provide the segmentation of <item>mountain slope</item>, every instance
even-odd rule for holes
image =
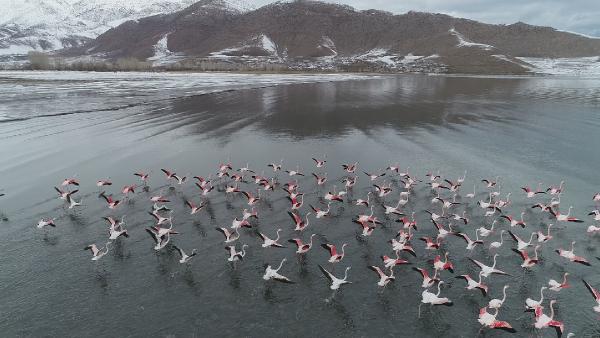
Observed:
[[[348,6],[315,1],[276,2],[251,11],[243,12],[232,10],[226,6],[214,6],[220,0],[203,0],[186,9],[166,15],[159,15],[125,23],[108,31],[81,47],[66,51],[64,55],[94,55],[106,58],[132,57],[157,60],[164,54],[156,55],[159,42],[168,55],[179,55],[175,60],[217,60],[221,62],[250,64],[273,63],[283,64],[292,69],[314,68],[329,69],[349,69],[401,71],[408,69],[477,73],[526,73],[531,66],[515,57],[576,57],[600,55],[600,40],[555,30],[549,27],[541,27],[518,23],[511,25],[492,25],[446,15],[414,12],[398,15],[376,10],[358,11]]]
[[[0,14],[0,55],[15,54],[24,54],[31,50],[43,50],[47,51],[78,46],[119,25],[124,22],[154,15],[172,13],[183,9],[193,4],[195,0],[71,0],[1,0],[3,10]],[[236,11],[243,11],[251,9],[243,0],[221,0],[220,5]]]

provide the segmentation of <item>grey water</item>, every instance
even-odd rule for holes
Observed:
[[[451,77],[418,75],[329,77],[295,80],[293,75],[261,77],[253,75],[187,75],[182,79],[138,74],[116,78],[85,73],[20,73],[0,73],[0,191],[6,195],[0,198],[0,335],[6,337],[188,337],[247,336],[400,337],[557,336],[553,329],[533,330],[533,314],[524,312],[525,297],[539,298],[539,288],[569,271],[571,287],[558,293],[546,290],[546,299],[557,299],[556,318],[578,337],[600,336],[595,304],[581,278],[600,288],[598,236],[586,234],[586,227],[595,224],[587,214],[595,207],[591,197],[600,190],[600,79],[547,77]],[[453,277],[467,273],[476,278],[478,270],[468,257],[491,264],[490,241],[498,241],[500,229],[510,228],[504,221],[498,223],[494,234],[470,254],[465,249],[466,243],[458,237],[448,236],[438,253],[449,252],[456,272],[442,272],[442,295],[454,301],[454,307],[423,307],[418,319],[422,277],[410,267],[428,267],[436,252],[427,251],[417,237],[437,235],[424,209],[440,210],[429,202],[435,195],[421,182],[402,211],[416,214],[418,229],[412,242],[418,256],[401,255],[413,264],[395,268],[396,281],[381,291],[369,265],[381,265],[380,255],[393,254],[388,241],[396,235],[400,224],[383,214],[382,204],[395,205],[399,193],[398,178],[390,174],[379,180],[394,183],[394,191],[384,199],[372,198],[375,214],[385,223],[369,237],[360,236],[361,227],[351,219],[369,210],[346,201],[332,205],[332,217],[312,221],[304,233],[295,233],[288,214],[289,203],[281,189],[263,195],[252,229],[242,229],[239,244],[249,244],[247,256],[234,266],[228,263],[222,235],[214,227],[228,227],[247,205],[244,196],[226,197],[221,183],[206,199],[208,206],[197,215],[189,215],[183,199],[202,200],[191,180],[184,186],[170,186],[159,168],[169,168],[186,176],[215,176],[219,163],[231,161],[235,169],[246,165],[285,184],[291,179],[283,172],[274,173],[265,165],[283,159],[284,168],[300,169],[308,175],[298,180],[306,202],[299,213],[309,212],[308,204],[323,206],[321,197],[335,186],[343,188],[341,163],[359,161],[358,182],[347,199],[365,198],[373,186],[363,171],[378,171],[396,163],[420,179],[434,171],[453,181],[467,171],[461,194],[477,191],[476,201],[488,198],[481,179],[498,177],[502,199],[510,191],[512,204],[503,212],[518,216],[523,209],[528,227],[510,229],[524,238],[554,222],[553,239],[542,245],[539,265],[525,271],[508,235],[498,253],[498,267],[511,275],[486,278],[490,295],[464,289],[466,282]],[[187,251],[197,247],[198,254],[189,265],[178,264],[178,254],[171,245],[157,253],[144,229],[153,224],[148,197],[161,192],[169,197],[176,231],[171,242]],[[520,186],[556,185],[565,180],[560,209],[565,213],[570,205],[584,223],[558,224],[546,214],[530,208],[535,202],[548,202],[549,196],[526,199]],[[108,178],[115,183],[104,190],[119,197],[122,186],[140,182],[132,174],[139,170],[151,172],[147,191],[140,190],[115,211],[107,209],[94,182]],[[107,256],[93,263],[85,245],[106,243],[107,231],[102,216],[126,217],[130,237],[116,240]],[[333,294],[317,265],[332,269],[327,252],[317,244],[347,244],[345,257],[334,269],[339,277],[348,265],[350,284]],[[481,329],[476,316],[491,298],[500,298],[504,284],[511,285],[497,319],[511,322],[517,334]],[[461,197],[455,212],[466,210],[472,221],[455,227],[472,236],[479,226],[489,227],[495,217],[485,217],[475,202]],[[83,207],[68,211],[53,188],[72,175],[79,179]],[[284,257],[288,258],[281,272],[297,283],[288,285],[262,281],[264,263],[277,264]],[[553,250],[568,247],[575,240],[575,253],[588,258],[592,266],[577,265],[560,258]],[[298,236],[305,240],[316,233],[314,248],[300,259],[287,239]],[[273,237],[279,227],[286,249],[263,248],[257,230]],[[319,189],[309,173],[327,171],[329,182]],[[56,218],[57,227],[39,230],[35,226],[41,218]],[[327,168],[315,168],[311,157],[327,157]],[[255,190],[254,183],[240,184],[242,190]],[[442,197],[451,198],[453,194],[442,190]]]

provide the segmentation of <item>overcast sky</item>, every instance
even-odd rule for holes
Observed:
[[[600,37],[600,0],[337,0],[327,2],[336,2],[350,5],[358,9],[368,9],[372,8],[386,10],[395,13],[404,13],[411,10],[443,13],[458,17],[463,17],[489,23],[502,23],[509,24],[520,21],[536,25],[550,26],[558,29],[576,32]],[[272,0],[254,0],[253,2],[260,6],[272,2]]]

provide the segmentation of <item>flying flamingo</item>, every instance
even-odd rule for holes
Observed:
[[[539,262],[538,255],[538,250],[540,247],[540,245],[536,245],[534,248],[534,257],[530,257],[528,253],[525,249],[519,250],[513,248],[512,250],[521,255],[523,262],[520,267],[526,268],[530,268],[537,264]]]
[[[420,318],[421,306],[423,304],[438,305],[442,305],[451,306],[453,305],[452,301],[445,297],[439,297],[441,290],[441,285],[445,282],[441,281],[438,284],[438,290],[436,294],[433,293],[428,290],[427,289],[422,292],[422,297],[421,304],[419,304],[419,313],[418,317]]]
[[[500,233],[500,242],[497,241],[490,243],[490,247],[489,245],[490,250],[492,249],[496,249],[500,248],[503,244],[503,235],[505,231],[503,228]]]
[[[428,288],[435,284],[435,282],[439,281],[439,279],[437,276],[438,270],[434,268],[434,273],[433,277],[430,277],[427,271],[427,270],[420,268],[413,267],[413,271],[414,270],[420,273],[423,279],[421,286],[421,287],[426,288]]]
[[[549,207],[549,212],[555,217],[558,222],[570,222],[581,223],[584,221],[582,220],[574,217],[570,217],[571,212],[573,207],[571,206],[570,206],[567,214],[561,214],[560,211],[555,211],[554,209],[550,208]]]
[[[205,207],[205,204],[203,203],[199,205],[197,205],[190,201],[189,200],[185,200],[185,204],[190,208],[190,215],[194,215]]]
[[[327,162],[325,158],[327,157],[325,156],[324,155],[324,159],[320,160],[322,159],[313,158],[311,159],[315,162],[315,166],[318,168],[321,168],[325,166],[326,162]]]
[[[526,224],[524,221],[524,216],[525,212],[523,211],[521,214],[521,218],[522,219],[518,220],[512,216],[508,215],[501,215],[500,217],[505,219],[509,221],[511,227],[520,226],[523,228],[525,228]]]
[[[550,279],[548,283],[549,287],[549,289],[558,292],[562,290],[562,289],[569,288],[570,286],[567,281],[567,276],[570,274],[566,271],[563,276],[563,278],[562,282],[559,282],[553,279]]]
[[[517,243],[517,249],[519,250],[523,250],[532,244],[533,236],[537,233],[533,232],[532,231],[530,238],[528,242],[526,242],[509,230],[510,231],[508,231],[511,236]]]
[[[293,243],[297,246],[296,254],[304,254],[308,252],[312,247],[313,243],[313,238],[316,234],[311,234],[310,238],[310,242],[306,243],[303,243],[301,239],[297,238],[291,239],[287,241]]]
[[[535,321],[534,326],[536,329],[540,329],[550,327],[550,326],[555,328],[560,336],[564,330],[564,325],[562,322],[554,320],[554,310],[553,306],[556,300],[552,300],[550,303],[551,315],[549,317],[543,313],[543,308],[539,307],[535,309]]]
[[[393,282],[395,279],[393,271],[393,269],[390,269],[390,274],[388,275],[377,266],[368,266],[369,268],[377,273],[379,277],[379,280],[377,284],[379,286],[385,288],[389,282]]]
[[[191,253],[189,255],[184,252],[184,250],[183,250],[177,246],[174,245],[173,247],[179,252],[181,259],[180,257],[179,263],[184,264],[189,262],[193,257],[197,255],[196,249],[193,249]]]
[[[320,269],[323,273],[329,280],[331,284],[330,287],[331,290],[336,290],[340,288],[343,285],[353,283],[349,281],[347,281],[348,273],[348,271],[352,268],[349,266],[345,269],[344,278],[342,279],[335,277],[335,276],[320,265],[318,265]]]
[[[538,242],[540,243],[544,243],[552,239],[553,237],[550,233],[550,228],[554,225],[552,224],[548,224],[547,230],[547,234],[545,234],[541,231],[538,231],[537,234]]]
[[[328,216],[330,211],[331,202],[328,202],[326,211],[319,208],[315,207],[311,205],[310,206],[313,211],[314,213],[315,211],[315,217],[318,219]]]
[[[497,309],[501,308],[504,303],[506,299],[506,289],[509,288],[509,285],[505,285],[503,288],[503,295],[502,299],[500,299],[496,298],[489,301],[488,306],[489,308],[493,309]]]
[[[457,276],[454,278],[462,278],[466,280],[467,284],[466,289],[470,290],[479,289],[482,293],[484,297],[485,297],[488,291],[488,286],[482,283],[482,276],[483,272],[479,272],[479,281],[477,282],[471,278],[468,274]]]
[[[108,196],[107,196],[103,193],[101,193],[100,196],[104,198],[108,205],[108,208],[111,209],[115,209],[120,203],[120,201],[118,200],[114,200],[112,197],[112,195]]]
[[[478,244],[483,244],[483,241],[479,239],[479,235],[477,231],[475,234],[476,234],[476,239],[474,240],[470,239],[465,233],[459,232],[454,234],[464,239],[467,243],[466,251],[467,250],[472,251],[476,246]]]
[[[43,228],[47,226],[56,227],[55,222],[54,224],[55,219],[54,218],[52,219],[42,219],[38,222],[37,227],[39,229]]]
[[[564,257],[568,259],[572,262],[578,263],[589,266],[590,264],[586,259],[580,256],[575,255],[574,252],[574,247],[575,241],[572,241],[570,250],[565,250],[561,248],[554,250],[562,257]]]
[[[396,257],[395,259],[390,257],[386,255],[381,256],[383,263],[386,268],[391,269],[396,266],[399,265],[405,264],[409,264],[411,263],[406,260],[402,259],[400,259],[398,252],[396,252]]]
[[[324,176],[320,176],[314,173],[312,173],[312,176],[315,177],[317,185],[321,186],[325,184],[327,180],[327,173],[324,174]]]
[[[96,261],[100,259],[105,255],[108,253],[109,249],[108,246],[112,243],[109,241],[105,244],[104,251],[99,250],[96,245],[97,244],[92,244],[85,247],[84,250],[90,250],[92,254],[93,255],[91,260]]]
[[[330,255],[328,262],[333,263],[337,263],[341,261],[344,258],[345,254],[345,246],[347,246],[347,242],[342,245],[342,252],[338,253],[335,245],[331,244],[322,244],[322,247],[329,251]]]
[[[279,275],[279,270],[281,269],[283,264],[286,260],[286,258],[283,258],[280,264],[277,269],[273,269],[270,265],[266,264],[265,269],[265,273],[263,276],[264,281],[273,280],[284,283],[295,283],[292,281],[287,277],[280,274]]]
[[[480,309],[478,321],[482,326],[493,329],[499,329],[507,331],[513,333],[517,331],[507,322],[505,321],[500,321],[496,319],[498,312],[498,308],[493,315],[487,312],[487,306]]]
[[[305,215],[305,220],[303,220],[301,216],[296,213],[292,212],[288,212],[288,213],[293,220],[295,224],[295,231],[301,231],[305,230],[308,226],[309,225],[309,221],[308,217],[311,213],[310,212]]]
[[[496,261],[498,254],[493,255],[493,264],[492,266],[488,266],[477,260],[470,258],[469,259],[474,263],[481,269],[481,273],[483,277],[488,277],[492,274],[509,275],[505,272],[495,268],[497,262]]]
[[[449,270],[452,274],[454,271],[454,267],[452,263],[450,262],[448,258],[449,254],[447,251],[444,256],[446,261],[442,261],[440,255],[438,255],[434,258],[433,262],[433,266],[436,271]]]
[[[262,247],[265,248],[270,247],[274,247],[283,248],[284,246],[279,243],[278,242],[280,237],[279,233],[283,230],[281,229],[277,229],[276,234],[277,237],[275,239],[271,239],[264,234],[260,232],[258,233],[261,238],[262,238],[263,242]]]
[[[594,298],[594,299],[596,302],[596,306],[593,307],[593,310],[596,312],[600,313],[600,292],[584,280],[583,281],[583,282]]]
[[[236,240],[240,238],[240,235],[237,228],[236,227],[234,232],[232,232],[226,228],[220,227],[216,227],[215,229],[221,232],[225,237],[225,243],[231,243],[236,241]]]
[[[543,291],[548,288],[544,286],[543,285],[540,289],[540,299],[541,300],[537,301],[531,298],[527,298],[525,301],[526,304],[525,307],[528,310],[534,310],[539,307],[543,308],[542,304],[544,299]]]
[[[228,260],[229,262],[242,261],[246,254],[246,250],[245,248],[249,246],[245,244],[242,245],[242,249],[241,251],[237,251],[235,246],[228,246],[224,248],[229,252],[229,256]]]

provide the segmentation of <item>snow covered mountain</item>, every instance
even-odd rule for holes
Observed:
[[[154,15],[171,13],[184,9],[198,0],[0,0],[0,55],[22,55],[31,50],[47,51],[78,46],[95,38],[109,29],[118,26],[124,22]],[[242,12],[254,9],[245,0],[213,0],[213,5],[228,9],[232,11]]]

